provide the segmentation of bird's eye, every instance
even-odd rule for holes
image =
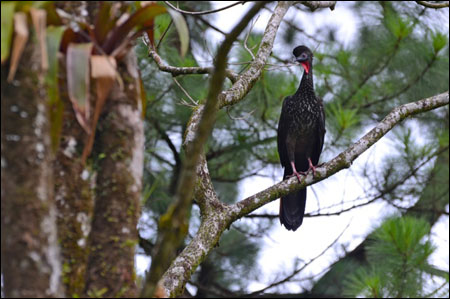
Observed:
[[[302,53],[300,56],[301,59],[306,59],[307,58],[307,54],[306,53]]]

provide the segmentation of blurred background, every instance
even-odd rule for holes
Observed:
[[[449,223],[448,219],[449,177],[449,107],[445,106],[404,121],[355,161],[352,167],[308,188],[305,220],[297,232],[289,232],[279,225],[278,200],[237,221],[222,236],[218,245],[198,268],[187,285],[186,296],[205,297],[332,297],[353,296],[378,297],[449,297]],[[312,12],[301,4],[291,7],[280,27],[269,63],[259,80],[244,100],[230,108],[219,111],[214,130],[205,150],[210,173],[220,200],[226,203],[237,202],[282,180],[282,172],[276,145],[276,132],[283,99],[297,90],[303,71],[290,63],[294,46],[305,45],[314,51],[314,76],[316,93],[323,98],[326,112],[326,133],[321,162],[327,162],[365,134],[395,107],[441,93],[449,89],[449,9],[429,9],[414,2],[338,2],[334,10],[326,9]],[[140,40],[136,46],[140,69],[147,95],[145,134],[144,205],[139,225],[140,243],[136,260],[137,273],[142,277],[151,260],[150,256],[156,240],[158,219],[171,203],[183,160],[182,138],[195,101],[206,99],[208,75],[173,76],[160,71],[148,55],[146,45]],[[202,15],[185,15],[190,34],[190,52],[183,59],[179,53],[179,37],[169,15],[160,15],[155,20],[155,39],[158,54],[169,64],[175,66],[209,66],[223,37],[249,8],[249,2],[214,14]],[[263,32],[275,3],[270,3],[242,35],[229,56],[230,68],[239,74],[247,68],[257,50]],[[190,11],[201,11],[225,6],[231,2],[188,1],[179,3],[180,8]],[[199,208],[193,204],[189,232],[184,245],[194,236],[200,223]]]

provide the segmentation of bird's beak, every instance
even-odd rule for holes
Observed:
[[[303,60],[297,59],[296,61],[300,63],[304,69],[307,74],[308,74],[310,69],[310,65],[308,61],[307,60]]]
[[[299,64],[301,64],[304,69],[307,72],[305,73],[309,73],[309,68],[310,70],[309,63],[307,60],[308,59],[302,59],[295,57],[294,56],[293,62]]]

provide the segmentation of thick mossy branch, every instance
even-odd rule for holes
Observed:
[[[180,293],[191,274],[218,242],[222,233],[235,221],[262,206],[280,197],[288,194],[329,177],[341,170],[350,167],[353,161],[379,140],[394,127],[407,117],[435,109],[449,104],[449,92],[441,94],[415,102],[409,103],[395,108],[379,123],[363,137],[330,161],[317,168],[315,178],[310,172],[300,185],[295,177],[289,179],[276,184],[235,204],[228,206],[215,200],[205,200],[214,207],[203,213],[202,223],[199,230],[194,238],[186,247],[181,254],[177,257],[163,277],[162,282],[167,295],[174,296]]]
[[[297,178],[293,177],[272,186],[231,206],[234,218],[238,219],[244,216],[258,208],[280,197],[288,194],[329,177],[341,170],[350,167],[353,161],[378,141],[388,132],[399,123],[406,118],[414,115],[432,110],[449,104],[449,93],[447,92],[414,102],[402,105],[393,109],[386,117],[364,136],[344,151],[328,162],[316,168],[316,174],[315,178],[310,172],[299,185]]]

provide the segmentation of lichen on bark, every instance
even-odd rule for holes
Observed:
[[[81,164],[81,152],[84,144],[85,132],[77,122],[68,96],[66,74],[64,59],[60,59],[60,66],[59,87],[60,99],[64,105],[63,112],[63,125],[59,145],[53,165],[55,184],[55,197],[57,210],[58,238],[61,247],[63,278],[63,282],[68,296],[82,296],[84,289],[85,275],[88,252],[87,240],[90,228],[93,206],[93,199],[89,174],[88,170]]]
[[[140,214],[139,203],[142,188],[143,146],[144,137],[143,132],[142,112],[139,103],[139,85],[136,76],[137,72],[128,72],[136,66],[134,53],[130,52],[131,57],[119,62],[118,69],[124,82],[123,91],[116,82],[111,91],[98,124],[95,144],[96,152],[103,156],[98,162],[98,169],[96,181],[95,203],[91,234],[89,240],[90,254],[88,260],[86,278],[86,294],[94,295],[101,291],[102,296],[111,297],[117,296],[136,297],[137,291],[135,282],[134,263],[135,246],[138,242],[137,223]]]
[[[47,106],[47,97],[43,83],[39,46],[30,42],[26,45],[13,82],[6,83],[9,64],[2,65],[1,86],[1,180],[2,187],[1,198],[1,241],[2,271],[4,282],[4,293],[6,297],[62,297],[63,293],[60,282],[61,274],[61,264],[59,248],[57,241],[56,214],[53,189],[52,155],[50,145],[50,130]]]

